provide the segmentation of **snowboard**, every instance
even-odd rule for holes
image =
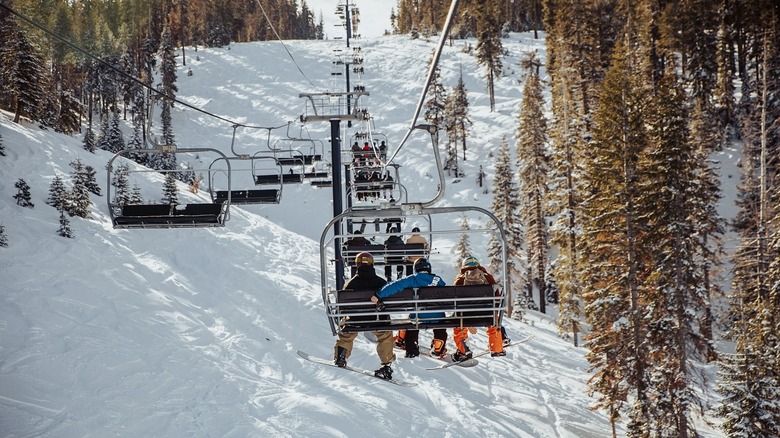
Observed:
[[[345,367],[337,367],[332,360],[330,360],[312,356],[300,350],[297,351],[298,356],[311,362],[341,369],[347,370],[368,376],[372,378],[404,387],[412,387],[417,386],[418,383],[402,381],[396,379],[386,380],[375,376],[373,371],[354,367],[348,365]]]
[[[459,365],[468,361],[462,362],[449,362],[439,366],[431,368],[425,368],[428,370],[435,370],[448,368],[454,365],[465,366],[463,365]],[[524,343],[529,341],[533,339],[534,335],[530,335],[518,341],[513,341],[503,347],[505,348]],[[478,353],[474,353],[469,361],[476,362],[476,358],[490,354],[491,352],[490,350],[486,350]]]

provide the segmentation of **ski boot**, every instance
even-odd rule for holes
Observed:
[[[337,347],[337,353],[335,358],[334,359],[334,364],[338,367],[346,367],[347,363],[347,359],[346,356],[347,350],[343,347]]]
[[[391,380],[393,371],[388,362],[387,364],[383,364],[382,367],[374,371],[374,376],[386,380]]]
[[[445,341],[440,339],[434,339],[431,346],[431,353],[430,351],[431,356],[436,358],[443,359],[446,355],[447,351],[445,345]]]
[[[468,360],[472,358],[472,352],[469,348],[464,341],[463,343],[464,351],[462,354],[459,350],[455,352],[452,356],[453,361],[456,362],[462,362],[466,360]]]
[[[501,357],[506,356],[506,352],[505,351],[501,351],[499,352],[491,352],[491,357]]]

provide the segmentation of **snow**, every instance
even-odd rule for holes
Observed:
[[[320,357],[331,357],[335,340],[328,326],[319,289],[319,236],[332,214],[330,191],[303,186],[285,186],[281,205],[234,207],[225,228],[153,230],[113,230],[105,203],[107,152],[84,152],[80,137],[67,137],[26,124],[16,125],[6,113],[0,115],[0,130],[8,156],[0,158],[0,217],[10,245],[0,251],[0,435],[15,437],[206,437],[357,437],[444,436],[598,438],[611,435],[605,414],[588,410],[586,350],[558,337],[553,317],[529,311],[526,322],[506,320],[507,333],[514,339],[534,334],[533,341],[510,348],[505,358],[482,358],[477,368],[428,371],[432,358],[399,359],[393,366],[399,379],[419,383],[415,388],[402,388],[363,376],[306,362],[294,353],[299,349]],[[297,93],[344,88],[331,80],[329,55],[339,41],[288,41],[288,46],[316,89],[297,70],[278,42],[232,45],[228,48],[189,50],[187,67],[180,65],[177,82],[181,98],[219,116],[257,126],[279,126],[300,116],[305,105]],[[497,113],[489,112],[486,90],[474,58],[461,52],[463,41],[447,47],[441,61],[444,84],[449,90],[462,70],[471,102],[472,131],[465,178],[448,187],[442,205],[466,203],[487,208],[491,200],[475,183],[480,163],[492,178],[491,150],[497,150],[502,135],[513,138],[520,95],[518,60],[526,50],[544,50],[543,41],[533,40],[531,34],[515,34],[504,42],[510,53],[505,62],[508,74],[497,86]],[[434,43],[394,36],[363,40],[366,74],[362,81],[371,95],[367,103],[378,128],[391,139],[391,152],[410,124]],[[105,196],[92,198],[91,219],[70,218],[75,240],[57,236],[59,212],[44,203],[54,174],[70,175],[69,163],[77,158],[96,169]],[[230,153],[231,125],[178,105],[174,107],[174,131],[179,147],[212,147]],[[416,134],[397,156],[412,200],[429,200],[435,192],[435,171],[426,137]],[[379,366],[373,344],[359,335],[349,364],[371,370]],[[236,152],[252,153],[262,146],[267,130],[239,129]],[[19,177],[30,184],[35,209],[19,208],[12,199]],[[328,125],[308,124],[300,131],[317,139],[327,139]],[[134,182],[159,193],[159,181],[149,176]],[[487,348],[483,329],[471,341],[473,348]],[[699,433],[706,437],[723,436],[702,422]],[[187,198],[207,199],[205,192],[195,195],[179,190]],[[272,131],[273,140],[285,137],[285,129]],[[430,341],[431,333],[422,332],[421,346]],[[291,134],[302,129],[294,121]]]

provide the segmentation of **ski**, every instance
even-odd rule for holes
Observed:
[[[387,380],[375,376],[373,371],[353,367],[348,365],[345,367],[339,367],[334,364],[332,360],[328,360],[310,355],[298,349],[297,353],[300,357],[311,362],[324,365],[347,370],[362,374],[367,376],[403,387],[412,387],[417,386],[417,383],[412,382],[400,381],[395,379]]]
[[[471,365],[460,365],[462,364],[471,361],[477,362],[476,358],[490,354],[491,352],[490,350],[486,350],[478,353],[473,354],[471,359],[463,362],[449,362],[439,366],[425,369],[430,370],[436,370],[448,368],[455,365],[459,365],[465,367],[473,366],[477,364]],[[530,335],[525,338],[518,341],[513,341],[503,347],[505,348],[524,343],[530,341],[535,336]]]

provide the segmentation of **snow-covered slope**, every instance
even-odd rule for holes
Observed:
[[[551,317],[531,313],[527,323],[505,322],[511,338],[534,334],[534,341],[509,349],[506,358],[485,358],[476,368],[428,371],[432,358],[399,359],[394,367],[398,377],[420,384],[413,388],[401,388],[363,376],[305,362],[295,355],[296,349],[329,358],[334,343],[324,314],[319,289],[318,237],[332,212],[328,190],[286,186],[281,205],[231,208],[231,219],[224,229],[112,230],[103,197],[93,196],[92,219],[70,219],[76,239],[58,237],[58,213],[44,203],[52,176],[71,173],[68,163],[78,158],[98,171],[98,182],[103,185],[109,153],[85,153],[78,138],[66,137],[28,125],[15,125],[2,113],[0,129],[8,156],[0,158],[0,219],[10,242],[0,253],[0,435],[63,437],[248,437],[356,437],[445,436],[600,438],[611,435],[605,415],[588,410],[585,351],[557,337]],[[228,119],[254,125],[275,126],[297,118],[304,109],[297,93],[337,88],[330,81],[330,52],[338,43],[325,41],[285,42],[316,88],[299,74],[279,43],[254,43],[188,53],[188,65],[179,69],[180,98]],[[489,206],[490,198],[475,185],[478,164],[492,171],[488,151],[496,149],[502,135],[512,138],[520,95],[516,63],[524,50],[543,50],[543,43],[521,33],[504,42],[511,54],[504,62],[510,74],[497,88],[497,113],[487,111],[487,95],[473,58],[450,46],[441,60],[445,85],[451,88],[462,68],[471,101],[472,136],[465,178],[450,183],[444,203]],[[368,105],[380,130],[397,141],[411,122],[433,43],[398,36],[362,41],[367,73],[363,81],[371,95]],[[176,106],[174,124],[179,145],[230,149],[230,124]],[[398,154],[408,188],[421,200],[433,195],[433,165],[424,136]],[[378,364],[373,345],[360,336],[349,363],[373,370]],[[263,130],[240,130],[237,151],[252,153],[265,141]],[[21,177],[31,185],[35,209],[16,207],[14,182]],[[326,138],[328,125],[304,127],[315,138]],[[484,349],[487,340],[481,330],[471,344]],[[703,426],[703,436],[721,436]],[[428,342],[431,334],[423,332],[420,344]]]

